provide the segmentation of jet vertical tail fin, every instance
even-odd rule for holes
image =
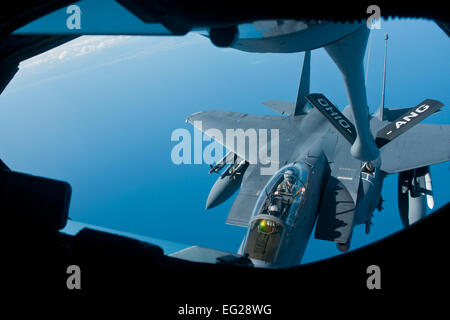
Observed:
[[[311,52],[306,50],[304,57],[298,92],[297,99],[295,103],[291,102],[280,101],[274,100],[263,102],[263,104],[280,114],[284,115],[295,116],[302,115],[306,114],[309,110],[306,97],[309,93],[310,85],[310,68]]]
[[[309,94],[310,86],[310,71],[311,51],[307,50],[305,53],[303,63],[302,70],[298,92],[295,108],[294,115],[300,115],[306,113],[305,107],[307,103],[307,100],[305,96]]]
[[[306,98],[310,103],[314,107],[318,109],[324,116],[344,137],[350,144],[354,144],[356,137],[356,130],[353,124],[322,94],[318,93],[307,94]]]
[[[380,130],[377,133],[375,140],[377,147],[381,148],[388,143],[414,126],[427,117],[436,112],[444,105],[439,101],[430,99],[426,99],[415,107],[408,110],[403,114]]]

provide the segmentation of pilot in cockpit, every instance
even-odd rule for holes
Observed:
[[[273,193],[276,195],[286,194],[287,195],[292,195],[293,191],[294,191],[296,186],[294,173],[292,170],[288,169],[289,170],[286,170],[283,176],[284,180],[278,185],[276,191]]]

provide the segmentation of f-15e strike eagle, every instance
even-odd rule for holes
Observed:
[[[219,130],[223,134],[213,137],[230,152],[209,171],[219,173],[219,177],[211,190],[207,202],[207,208],[217,206],[229,198],[240,188],[239,192],[228,215],[226,223],[249,228],[236,255],[227,255],[223,252],[194,246],[172,255],[177,257],[200,261],[244,259],[248,264],[261,267],[287,267],[300,263],[308,242],[315,227],[314,238],[335,241],[340,251],[347,251],[350,246],[354,226],[366,224],[366,234],[370,231],[371,220],[374,209],[383,210],[381,193],[384,179],[389,174],[399,174],[399,209],[402,222],[406,226],[419,220],[426,212],[426,204],[433,208],[430,165],[450,160],[450,125],[417,124],[422,120],[436,112],[444,105],[439,101],[427,99],[410,108],[400,109],[386,109],[383,104],[375,114],[368,113],[362,64],[368,33],[366,26],[361,26],[342,39],[324,47],[342,72],[350,104],[341,112],[330,100],[320,93],[309,93],[310,65],[310,50],[305,52],[299,90],[296,103],[272,101],[264,103],[282,115],[278,116],[253,115],[224,111],[205,111],[191,115],[186,121],[192,124],[202,123],[201,130],[207,134],[209,129]],[[260,164],[250,164],[247,154],[225,139],[227,129],[241,129],[245,131],[251,129],[279,129],[279,140],[277,145],[266,143],[266,153],[276,148],[279,152],[279,169],[274,175],[261,175]]]
[[[450,160],[450,125],[418,124],[421,120],[439,110],[444,104],[431,99],[426,99],[413,108],[399,109],[385,109],[383,104],[376,114],[369,114],[364,80],[363,59],[368,37],[368,30],[365,23],[335,23],[322,20],[280,20],[260,21],[248,20],[253,22],[230,26],[210,26],[208,35],[214,44],[249,52],[271,52],[288,53],[306,51],[296,104],[270,100],[264,104],[283,115],[279,116],[263,116],[221,111],[206,111],[192,115],[187,120],[193,124],[201,120],[203,132],[212,128],[224,131],[228,129],[278,129],[280,139],[275,147],[279,150],[279,169],[274,175],[261,175],[260,165],[251,163],[247,157],[225,141],[217,140],[231,151],[210,170],[221,174],[208,197],[207,208],[219,205],[240,189],[227,218],[227,223],[249,228],[237,255],[196,246],[177,252],[173,256],[196,261],[238,263],[266,267],[284,267],[299,264],[315,226],[315,237],[336,242],[338,248],[344,251],[349,249],[353,230],[356,225],[365,224],[369,233],[373,211],[382,209],[381,191],[385,175],[398,173],[399,180],[398,193],[400,217],[405,226],[418,221],[426,213],[426,205],[433,207],[430,165]],[[309,93],[310,63],[310,51],[321,47],[325,49],[342,73],[349,104],[342,112],[321,93]],[[68,30],[64,23],[51,24],[52,17],[66,14],[66,7],[57,12],[16,31],[4,41],[17,45],[21,42],[52,41],[49,48],[70,40],[81,34],[118,34],[114,28],[109,31],[98,24],[83,24],[83,29]],[[193,28],[183,26],[183,19],[176,20],[158,6],[153,13],[151,4],[140,5],[133,1],[118,1],[146,24],[142,30],[131,30],[129,34],[164,35],[184,34]],[[18,63],[34,52],[12,53],[0,78],[0,93],[16,72]],[[54,33],[64,35],[59,38],[42,36]],[[440,23],[440,27],[448,33],[447,25]],[[267,155],[273,145],[265,145]],[[95,12],[96,6],[91,6],[89,12]],[[165,22],[162,29],[158,20]],[[162,19],[154,19],[159,13]]]

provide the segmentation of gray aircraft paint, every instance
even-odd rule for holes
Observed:
[[[370,116],[368,109],[362,62],[367,41],[368,30],[362,25],[355,25],[333,40],[322,38],[322,45],[341,71],[350,104],[340,113],[335,109],[325,110],[313,102],[330,101],[320,94],[309,94],[310,52],[305,54],[297,102],[268,101],[264,104],[284,116],[262,116],[223,111],[207,111],[191,115],[187,121],[191,123],[201,120],[205,128],[214,128],[224,132],[228,128],[278,129],[280,137],[278,147],[280,154],[278,166],[301,164],[308,168],[308,181],[303,204],[297,213],[302,223],[293,226],[283,225],[280,244],[270,258],[251,258],[256,267],[284,267],[299,264],[314,227],[316,238],[336,242],[339,249],[345,251],[349,249],[354,227],[366,223],[366,231],[370,229],[372,212],[380,205],[383,182],[386,175],[424,167],[437,163],[450,160],[450,139],[441,139],[450,136],[450,125],[429,125],[416,123],[432,113],[423,110],[424,117],[404,113],[414,111],[409,109],[383,109]],[[239,193],[231,207],[226,223],[245,227],[249,230],[239,249],[240,254],[249,253],[250,232],[256,228],[257,215],[252,217],[273,178],[260,175],[259,164],[251,164],[244,173]],[[295,43],[300,37],[313,34],[313,29],[283,34],[281,27],[280,34],[237,42],[235,48],[251,52],[295,52],[314,49],[312,42],[302,47]],[[383,144],[375,142],[374,136],[380,137],[397,117],[407,117],[401,129]],[[195,253],[185,249],[182,258],[195,259]],[[233,148],[219,141],[232,152],[237,152]],[[319,158],[323,166],[314,167]],[[286,222],[272,218],[280,225]],[[258,217],[270,219],[266,213]],[[372,166],[370,170],[365,167],[368,163]],[[411,210],[412,219],[417,219]],[[304,97],[311,103],[304,103]]]
[[[301,215],[309,218],[300,227],[290,234],[290,241],[278,254],[281,258],[274,264],[254,263],[260,266],[287,266],[300,262],[302,256],[317,217],[318,203],[325,203],[331,200],[324,198],[323,185],[333,178],[350,197],[350,207],[354,212],[349,216],[338,216],[337,207],[329,208],[327,213],[320,212],[319,215],[331,215],[338,223],[330,226],[326,219],[318,219],[322,222],[316,226],[316,238],[334,241],[342,245],[350,242],[354,226],[368,222],[379,201],[384,178],[388,174],[410,169],[410,162],[414,162],[414,168],[449,160],[450,153],[442,150],[450,150],[450,140],[440,139],[441,143],[435,143],[443,136],[450,136],[450,125],[417,125],[383,147],[381,154],[381,168],[379,161],[373,173],[361,172],[363,162],[353,157],[350,152],[351,144],[324,116],[318,109],[313,108],[306,114],[298,116],[272,116],[246,115],[244,119],[239,113],[216,111],[207,111],[194,114],[188,118],[188,122],[202,120],[205,128],[214,126],[222,132],[229,128],[247,128],[251,126],[256,129],[277,127],[280,131],[280,165],[298,162],[313,164],[309,156],[324,157],[330,176],[324,180],[325,169],[316,170],[315,175],[310,175],[308,188],[314,183],[315,187],[307,190],[305,194],[308,200],[302,210]],[[229,213],[227,223],[247,227],[251,221],[251,212],[261,191],[270,177],[264,177],[259,174],[258,165],[253,165],[245,172],[240,191]],[[370,124],[374,134],[390,123],[371,116]],[[341,114],[351,124],[353,119],[350,107],[346,107]],[[416,159],[398,163],[397,154],[403,154],[407,157]],[[396,152],[384,152],[391,144],[395,144]],[[245,242],[240,250],[240,254],[245,252]],[[416,139],[416,135],[422,135],[421,141]],[[283,256],[285,252],[290,252],[289,257]],[[422,150],[427,150],[428,155],[423,155]],[[343,222],[348,228],[341,228]],[[383,169],[389,167],[389,173]],[[323,174],[316,174],[319,170]]]
[[[362,24],[352,23],[335,23],[326,21],[322,21],[314,23],[306,23],[302,21],[295,21],[296,27],[290,28],[282,28],[291,22],[290,21],[273,21],[268,27],[268,32],[263,32],[261,36],[253,38],[242,36],[235,43],[232,47],[239,50],[248,52],[271,53],[290,53],[311,50],[322,47],[337,41],[343,38],[357,29]],[[256,34],[258,34],[257,30],[259,21],[253,24]]]

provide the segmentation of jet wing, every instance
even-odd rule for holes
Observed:
[[[237,112],[221,111],[215,111],[213,110],[196,113],[188,117],[186,121],[190,123],[205,134],[218,142],[228,149],[247,161],[251,164],[258,164],[269,165],[268,161],[283,163],[291,156],[292,151],[293,139],[296,130],[295,127],[299,122],[299,116],[294,119],[290,117],[259,115],[251,115]],[[239,148],[238,140],[245,137],[246,145],[245,150]],[[257,146],[250,147],[252,139],[257,141]],[[271,154],[272,151],[279,155],[278,159]],[[234,134],[238,135],[238,138],[231,138]]]
[[[223,251],[202,247],[196,246],[192,246],[173,253],[168,256],[196,262],[216,263],[218,258],[225,255],[231,254],[231,253]]]
[[[235,200],[227,218],[226,223],[234,225],[247,227],[252,211],[260,192],[274,172],[269,174],[264,172],[265,166],[269,166],[265,161],[269,159],[274,170],[276,170],[287,162],[291,156],[295,145],[298,145],[298,140],[293,139],[297,132],[297,127],[302,120],[302,116],[290,117],[259,115],[250,115],[242,113],[223,111],[206,111],[191,115],[187,120],[192,125],[224,146],[229,150],[250,163],[249,167],[244,174],[243,180],[239,194]],[[241,134],[248,134],[255,133],[258,139],[257,163],[250,158],[251,152],[243,152],[237,148],[236,139],[227,139],[227,130],[238,130],[241,129]],[[272,129],[278,129],[278,138],[271,142],[271,137],[274,137],[271,132]],[[260,134],[266,130],[268,139],[264,139]],[[278,159],[274,158],[274,153],[278,153]],[[247,142],[251,139],[247,138]]]
[[[226,222],[227,224],[245,227],[248,227],[248,224],[251,217],[252,211],[256,203],[258,197],[261,191],[264,187],[271,176],[267,175],[261,175],[259,166],[255,165],[251,165],[245,172],[240,191],[233,204],[228,214]]]
[[[251,260],[246,257],[233,253],[203,247],[194,246],[187,248],[168,255],[175,258],[177,258],[195,262],[212,263],[227,264],[245,266],[250,267],[254,266]]]
[[[391,174],[435,164],[450,160],[450,125],[422,124],[418,124],[394,140],[385,145],[381,150],[381,170]]]

